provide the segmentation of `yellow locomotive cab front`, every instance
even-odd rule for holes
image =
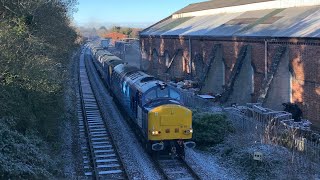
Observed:
[[[193,131],[192,126],[192,111],[182,106],[178,105],[170,104],[159,106],[151,110],[148,114],[148,139],[155,141],[167,140],[180,139],[191,139]]]

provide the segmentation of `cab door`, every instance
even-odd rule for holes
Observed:
[[[130,102],[132,112],[135,119],[137,118],[137,115],[138,111],[137,113],[138,101],[138,96],[139,98],[138,93],[137,91],[135,94],[132,94],[130,99],[131,103]]]
[[[144,114],[141,104],[141,93],[138,93],[137,98],[137,124],[138,124],[140,128],[145,129],[146,127],[145,121],[144,118]]]

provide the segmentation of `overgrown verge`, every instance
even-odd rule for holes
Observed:
[[[233,121],[229,121],[224,114],[216,114],[194,111],[194,121],[193,125],[194,131],[194,141],[196,141],[198,147],[218,159],[219,163],[219,166],[229,169],[236,174],[241,174],[241,178],[248,179],[316,179],[320,177],[320,164],[317,164],[318,160],[312,161],[304,155],[292,149],[275,145],[263,144],[260,141],[260,134],[256,133],[254,125],[252,131],[248,129],[244,130],[238,127],[240,125]],[[255,152],[262,155],[261,159],[254,159]],[[243,121],[239,118],[239,122]]]
[[[8,179],[12,178],[27,179],[31,178],[40,179],[50,177],[52,173],[59,171],[55,167],[55,162],[43,151],[43,147],[44,143],[35,135],[23,135],[14,129],[15,123],[16,120],[8,118],[2,118],[0,128],[0,138],[1,136],[0,144],[1,148],[0,159],[0,165],[1,179]]]
[[[0,179],[42,179],[61,175],[61,170],[54,156],[61,147],[59,136],[59,124],[64,119],[66,110],[64,103],[64,82],[66,78],[68,69],[67,66],[73,52],[79,46],[77,41],[78,35],[70,25],[69,17],[75,2],[74,0],[64,0],[48,1],[44,0],[32,1],[25,1],[13,0],[11,1],[3,1],[0,5],[0,129]]]
[[[193,131],[194,129],[193,139],[196,143],[197,145],[200,149],[204,149],[208,147],[211,147],[215,145],[223,142],[225,138],[226,137],[231,133],[233,132],[233,128],[231,124],[227,119],[226,115],[220,113],[202,112],[197,111],[193,111]]]
[[[319,171],[319,165],[316,164],[307,160],[307,158],[288,149],[280,146],[269,145],[256,142],[252,141],[252,137],[245,132],[237,132],[229,136],[225,142],[214,147],[212,147],[210,151],[217,157],[219,158],[224,167],[230,167],[242,173],[248,179],[314,179]],[[254,159],[254,153],[261,153],[262,155],[261,161]]]

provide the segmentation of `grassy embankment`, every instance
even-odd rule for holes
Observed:
[[[68,71],[67,65],[73,52],[79,46],[77,42],[78,36],[74,28],[70,27],[70,15],[75,4],[75,0],[63,1],[65,0],[49,1],[42,0],[34,1],[23,1],[13,0],[2,2],[0,6],[0,125],[0,179],[22,179],[38,179],[47,178],[60,175],[61,170],[58,166],[59,162],[54,157],[54,153],[58,152],[60,148],[59,133],[58,127],[60,122],[64,120],[65,112],[63,95],[64,93],[64,83],[67,77]]]

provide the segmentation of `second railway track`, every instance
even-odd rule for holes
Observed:
[[[193,170],[183,159],[179,158],[172,159],[171,156],[161,156],[156,159],[154,159],[155,162],[161,172],[165,178],[165,179],[172,180],[199,180],[200,178]]]
[[[78,100],[78,108],[79,126],[81,142],[81,148],[83,156],[83,163],[84,175],[89,178],[96,179],[128,179],[127,175],[123,166],[122,160],[117,151],[117,148],[113,142],[112,136],[109,132],[105,122],[102,117],[95,97],[90,84],[87,72],[85,65],[84,58],[85,48],[80,57],[79,85]]]

